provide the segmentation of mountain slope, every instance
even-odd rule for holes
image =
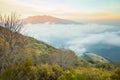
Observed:
[[[77,22],[69,20],[62,19],[51,16],[44,15],[42,16],[31,16],[22,20],[25,22],[23,23],[28,24],[28,23],[35,24],[43,23],[48,24],[82,24],[79,22]]]
[[[13,34],[18,36],[22,39],[19,40],[18,38],[18,42],[20,43],[17,43],[17,46],[20,46],[22,49],[24,45],[24,49],[25,53],[34,53],[38,54],[43,53],[47,53],[53,50],[55,50],[57,49],[41,41],[39,41],[31,37],[29,37],[22,35],[18,33],[14,33],[13,31]],[[1,36],[5,34],[2,33],[2,31],[6,30],[7,33],[9,30],[4,28],[5,27],[0,26],[0,33],[1,31],[0,38],[0,48],[3,47],[4,47],[3,41],[4,42],[5,41],[3,37]]]
[[[83,58],[88,61],[94,64],[103,63],[110,63],[108,60],[103,57],[93,53],[85,53],[82,55],[82,59]]]
[[[111,45],[107,44],[105,44],[99,43],[101,44],[96,44],[89,46],[87,47],[89,47],[88,50],[89,51],[90,51],[99,55],[103,57],[104,57],[109,60],[113,63],[115,64],[116,63],[120,62],[120,46]]]

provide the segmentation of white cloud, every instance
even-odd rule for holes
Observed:
[[[52,25],[44,24],[36,24],[34,25],[25,25],[27,26],[23,29],[25,29],[27,33],[27,35],[30,35],[36,38],[37,39],[42,40],[56,47],[60,47],[60,45],[67,47],[75,51],[79,54],[79,53],[83,53],[88,50],[87,49],[86,47],[89,45],[97,44],[99,43],[108,44],[116,46],[120,46],[120,27],[118,26],[114,26],[102,25],[94,24],[78,25],[66,25],[50,24]]]

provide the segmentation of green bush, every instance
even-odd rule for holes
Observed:
[[[26,60],[25,62],[20,65],[16,66],[10,66],[6,68],[6,69],[1,72],[0,78],[3,80],[28,80],[26,79],[31,80],[36,80],[37,76],[36,73],[37,75],[36,66],[35,68],[30,60]]]
[[[79,68],[75,68],[74,70],[74,68],[70,68],[66,69],[65,70],[62,75],[57,79],[59,80],[111,80],[110,77],[112,73],[104,69],[94,68],[90,67],[86,68],[80,67]]]
[[[114,73],[112,74],[114,75],[111,75],[112,80],[120,80],[120,68],[116,68]]]
[[[62,68],[61,67],[57,65],[52,65],[45,64],[38,66],[38,80],[57,80],[57,79],[62,73]]]
[[[78,72],[80,71],[72,68],[67,68],[69,69],[66,69],[63,73],[58,79],[59,80],[89,80],[89,76],[86,74],[82,74],[84,73]]]
[[[20,65],[13,66],[9,66],[4,70],[0,73],[0,80],[120,80],[120,76],[119,78],[120,72],[120,68],[118,68],[114,70],[110,70],[101,68],[87,67],[88,68],[84,67],[72,67],[64,68],[64,69],[59,66],[60,65],[54,64],[50,65],[48,64],[34,65],[32,61],[29,59],[26,60]]]

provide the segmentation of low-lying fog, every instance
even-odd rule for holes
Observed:
[[[74,50],[78,55],[80,55],[85,52],[89,52],[94,51],[95,48],[103,49],[109,49],[110,46],[120,47],[120,26],[107,25],[93,24],[70,25],[60,24],[26,24],[22,32],[26,35],[31,36],[39,40],[41,40],[55,47],[59,47],[63,46],[70,49]],[[93,46],[94,48],[92,48]]]

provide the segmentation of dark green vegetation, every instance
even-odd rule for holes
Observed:
[[[64,49],[64,48],[57,49],[43,42],[35,40],[35,39],[30,37],[24,36],[18,33],[19,31],[18,27],[14,27],[16,23],[15,24],[11,22],[11,21],[15,22],[13,20],[8,18],[9,24],[6,24],[5,27],[0,26],[0,80],[120,80],[120,64],[119,64],[116,66],[114,66],[109,63],[103,63],[104,58],[101,63],[100,61],[99,63],[91,59],[83,59],[76,56],[74,52],[68,49]],[[88,56],[86,57],[93,58],[89,56]],[[91,56],[95,56],[97,55],[93,55]],[[100,58],[102,57],[97,57]]]

